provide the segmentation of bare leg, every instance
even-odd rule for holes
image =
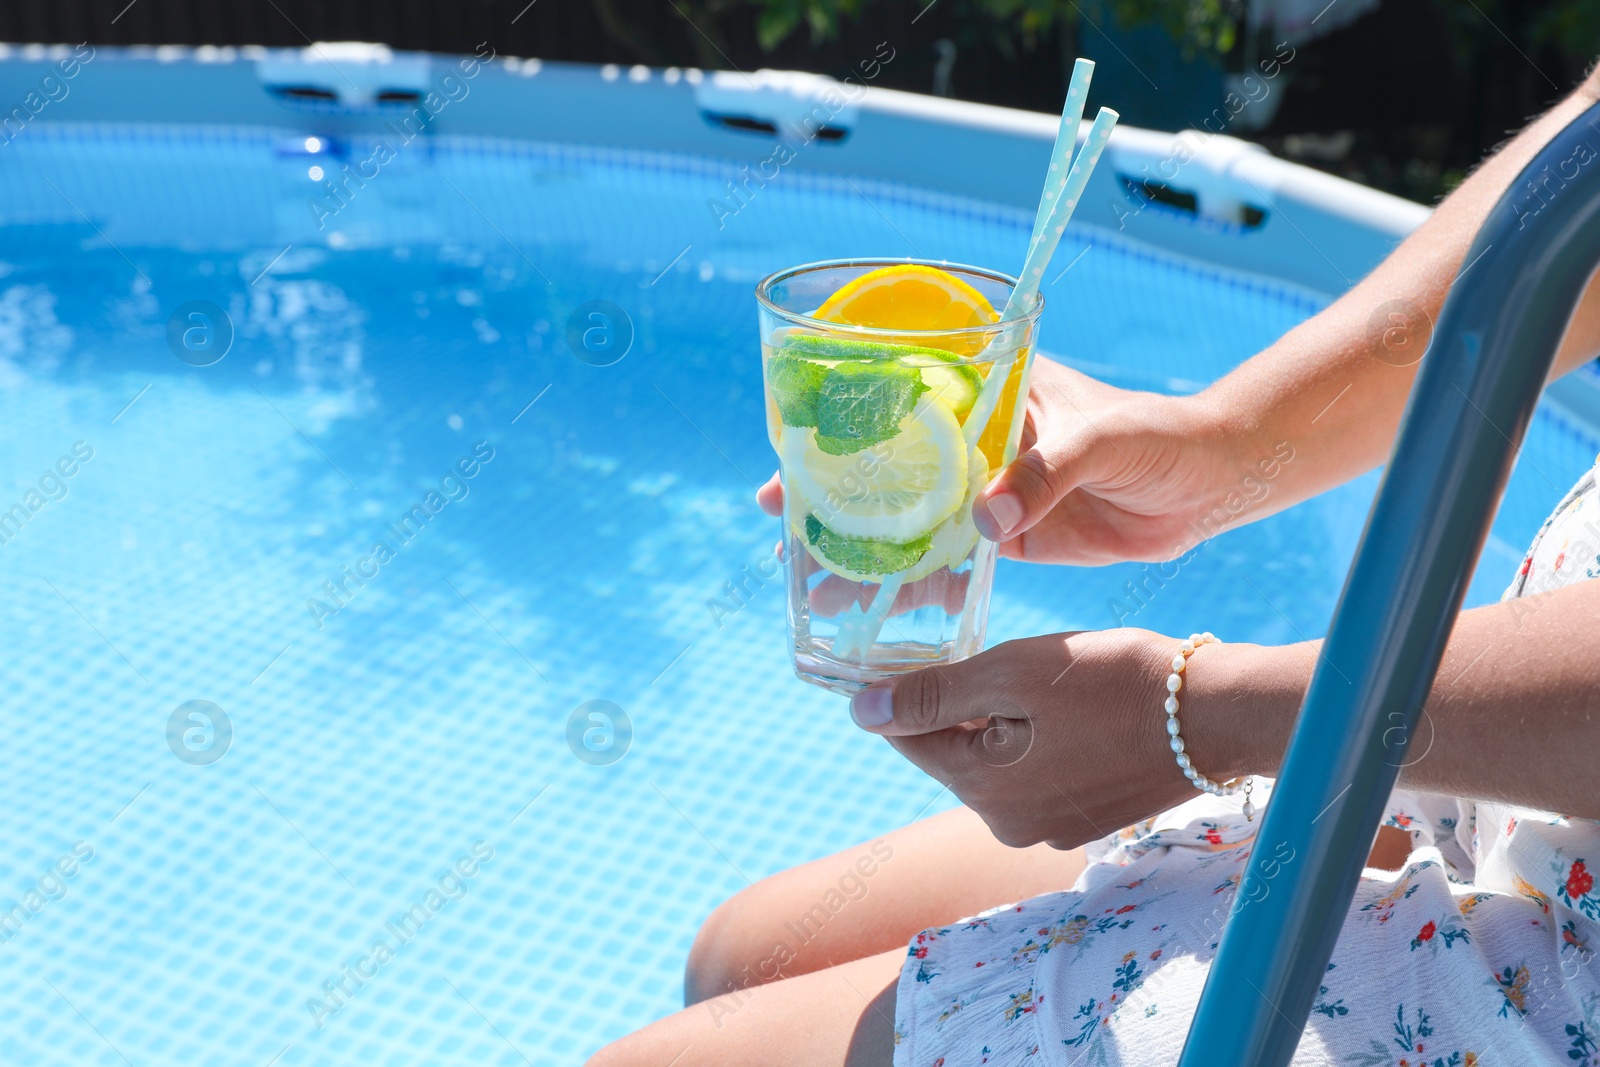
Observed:
[[[1377,833],[1367,861],[1367,866],[1389,871],[1401,869],[1409,856],[1412,846],[1411,836],[1407,832],[1391,826],[1382,826]]]
[[[1060,852],[1043,845],[1018,850],[1000,844],[971,810],[959,808],[893,831],[885,836],[767,878],[727,900],[708,917],[690,950],[685,977],[685,1004],[804,974],[890,950],[901,950],[920,929],[947,924],[995,906],[1070,887],[1085,867],[1082,849]],[[1409,851],[1409,836],[1386,827],[1374,843],[1369,865],[1398,869]]]
[[[587,1063],[590,1067],[891,1067],[893,1051],[894,994],[905,952],[899,948],[821,971],[722,996],[682,1010],[600,1051]]]
[[[962,807],[894,831],[881,838],[770,877],[730,898],[708,917],[691,949],[685,976],[685,1001],[689,1004],[892,950],[902,955],[907,942],[919,929],[946,924],[995,906],[1070,887],[1084,868],[1083,850],[1057,851],[1043,845],[1015,850],[996,841],[978,817]]]

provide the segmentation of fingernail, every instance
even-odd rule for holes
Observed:
[[[1001,492],[974,504],[974,522],[990,540],[1001,540],[1022,521],[1024,510],[1022,503],[1018,497],[1008,492]]]
[[[892,699],[892,687],[877,687],[862,690],[851,697],[851,714],[857,725],[863,728],[871,728],[883,726],[891,721],[893,716]]]

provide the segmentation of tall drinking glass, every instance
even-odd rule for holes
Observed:
[[[1028,369],[1043,300],[1006,323],[982,321],[1004,306],[1017,280],[997,272],[957,265],[900,260],[850,260],[809,264],[774,273],[757,285],[768,429],[785,490],[784,543],[789,628],[796,672],[803,680],[846,695],[884,677],[972,656],[983,648],[996,548],[977,533],[970,514],[975,495],[1015,456],[1022,427]],[[909,264],[943,271],[957,303],[981,294],[979,324],[946,329],[868,328],[815,317],[836,293],[867,274]]]

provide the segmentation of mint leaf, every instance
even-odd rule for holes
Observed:
[[[805,537],[826,559],[846,569],[857,573],[878,576],[899,572],[912,566],[931,548],[932,532],[906,543],[845,538],[830,530],[811,514],[805,520]]]
[[[928,388],[917,369],[893,363],[843,363],[833,368],[822,383],[816,405],[818,446],[835,455],[851,454],[896,436],[901,422]]]
[[[830,370],[828,366],[802,359],[789,357],[779,353],[769,358],[767,369],[768,386],[785,425],[796,427],[815,427],[817,423],[817,405],[820,389]]]

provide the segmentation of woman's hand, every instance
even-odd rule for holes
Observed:
[[[863,728],[886,736],[895,747],[977,812],[1001,842],[1018,847],[1044,842],[1064,850],[1101,837],[1197,795],[1176,764],[1165,727],[1166,680],[1180,640],[1125,627],[1111,631],[1059,634],[1008,642],[964,662],[926,669],[863,690],[852,699],[852,714]],[[1178,719],[1194,766],[1218,782],[1246,773],[1270,773],[1275,768],[1307,678],[1314,650],[1209,643],[1189,659]],[[1276,679],[1274,690],[1262,689],[1262,679]]]
[[[1002,556],[1034,562],[1095,566],[1128,560],[1161,561],[1175,558],[1207,536],[1196,523],[1230,488],[1222,437],[1210,423],[1197,400],[1120,390],[1041,356],[1035,360],[1019,453],[1015,461],[995,478],[974,503],[974,522],[985,536],[1000,543]]]
[[[1040,356],[1034,365],[1019,455],[980,495],[972,511],[980,532],[1001,544],[1001,555],[1034,562],[1099,565],[1127,560],[1158,561],[1170,560],[1221,529],[1206,518],[1233,493],[1236,505],[1227,510],[1229,524],[1242,520],[1247,509],[1237,502],[1249,499],[1248,469],[1231,458],[1231,442],[1200,398],[1180,398],[1116,389]],[[758,491],[758,504],[770,514],[782,514],[783,492],[776,476]]]

